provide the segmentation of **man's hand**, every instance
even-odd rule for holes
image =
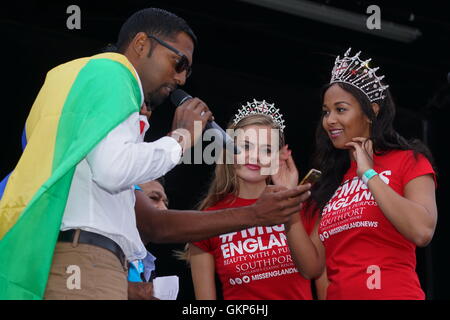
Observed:
[[[297,213],[301,210],[302,202],[309,198],[310,192],[311,184],[306,184],[304,185],[299,185],[292,189],[288,189],[281,186],[268,186],[255,204],[252,205],[254,212],[254,225],[263,226],[269,226],[287,223],[289,220],[291,215]]]
[[[176,109],[172,125],[172,132],[182,136],[182,142],[179,141],[184,148],[189,148],[196,144],[200,138],[208,120],[213,120],[212,114],[207,105],[201,100],[197,98],[193,98],[188,100],[178,107]],[[194,125],[197,121],[197,131]]]
[[[128,282],[128,300],[160,300],[153,296],[153,283],[149,282]]]

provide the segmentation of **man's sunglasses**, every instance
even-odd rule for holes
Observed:
[[[178,61],[175,66],[175,70],[177,73],[181,73],[186,70],[186,78],[190,76],[192,72],[192,69],[186,56],[181,52],[177,49],[170,45],[164,41],[152,35],[147,34],[148,37],[156,41],[161,45],[167,48],[172,51],[180,57]]]

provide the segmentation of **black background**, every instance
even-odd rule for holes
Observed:
[[[21,153],[20,140],[26,117],[48,70],[72,59],[96,54],[109,43],[114,43],[121,25],[133,12],[146,7],[160,7],[175,13],[186,19],[200,40],[194,55],[193,74],[184,89],[205,101],[214,112],[216,122],[225,127],[239,104],[254,98],[276,103],[286,118],[286,138],[302,174],[307,172],[313,145],[313,132],[320,114],[319,90],[328,80],[335,56],[350,47],[363,52],[363,57],[370,57],[386,77],[398,106],[396,128],[403,136],[423,138],[423,122],[428,120],[427,140],[434,154],[439,172],[437,196],[439,219],[434,239],[429,249],[418,249],[418,270],[422,284],[430,299],[450,299],[448,273],[450,266],[447,250],[449,235],[448,203],[445,199],[448,182],[449,157],[447,147],[450,91],[446,78],[450,68],[450,6],[441,1],[402,2],[398,1],[313,1],[320,4],[337,7],[368,16],[365,9],[372,4],[380,5],[382,19],[420,29],[423,36],[411,43],[403,43],[306,19],[238,1],[143,1],[131,0],[119,3],[107,1],[26,1],[2,5],[0,16],[0,40],[2,44],[1,105],[1,179],[13,169]],[[166,189],[172,208],[182,209],[194,208],[206,190],[213,168],[207,165],[179,165],[166,176]],[[174,259],[171,254],[172,249],[181,249],[183,245],[150,245],[151,250],[157,257],[158,275],[178,274],[181,278],[179,299],[194,299],[189,272],[184,263]],[[169,103],[164,103],[154,113],[151,120],[151,129],[145,140],[155,140],[169,131],[174,109]],[[67,6],[77,4],[81,10],[81,30],[67,30]]]

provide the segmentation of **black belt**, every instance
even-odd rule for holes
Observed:
[[[106,249],[115,254],[123,266],[125,266],[126,260],[125,255],[119,245],[115,242],[107,237],[96,233],[80,230],[79,238],[77,243],[87,244],[97,246]],[[65,242],[73,242],[76,230],[72,229],[71,230],[61,231],[59,234],[58,241]]]

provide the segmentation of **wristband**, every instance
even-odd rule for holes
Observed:
[[[367,185],[368,181],[375,176],[379,174],[375,171],[376,170],[370,169],[366,171],[365,171],[362,176],[361,178],[365,185]]]

